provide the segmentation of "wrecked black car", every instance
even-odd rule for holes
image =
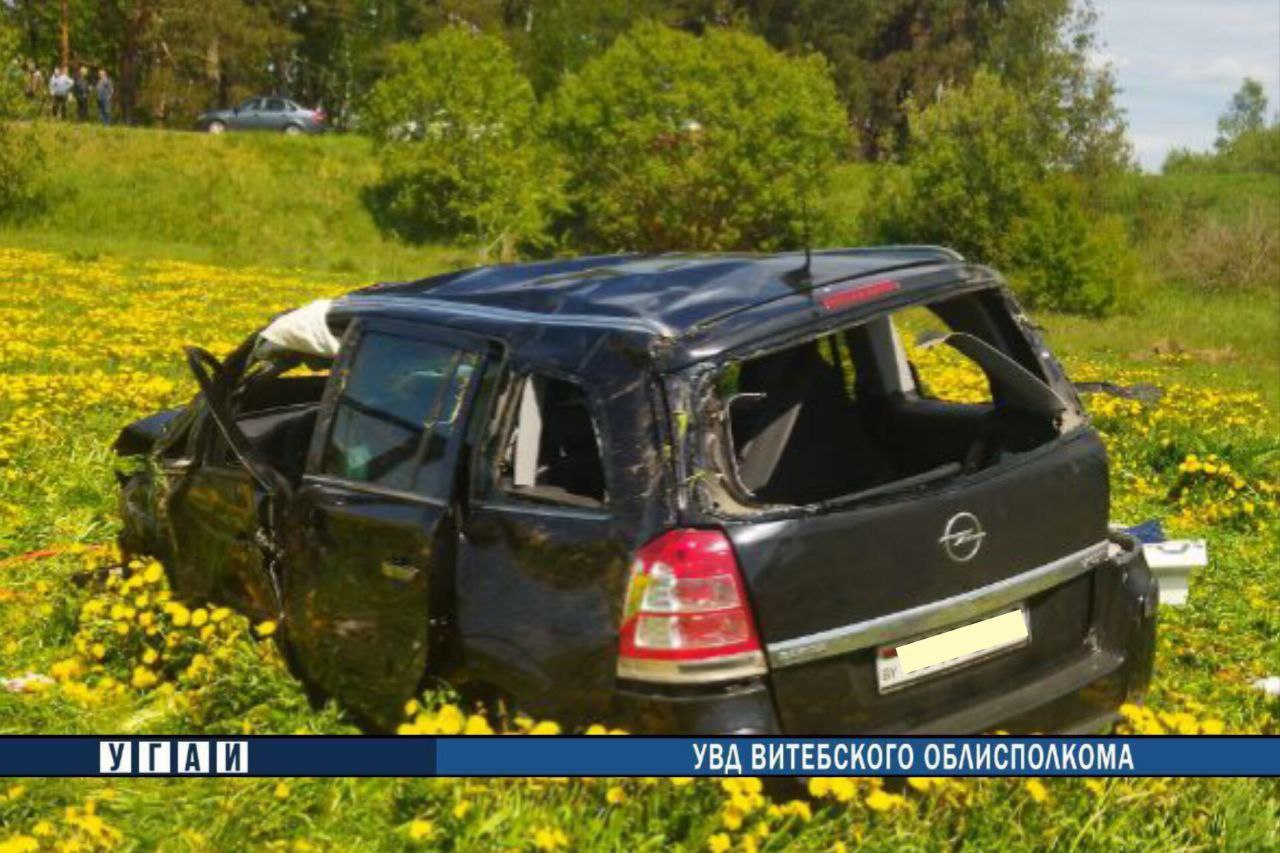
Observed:
[[[115,449],[134,462],[123,476],[123,549],[160,557],[179,596],[229,604],[256,618],[278,619],[285,655],[314,694],[336,697],[372,729],[393,726],[407,697],[442,679],[464,693],[570,723],[603,720],[638,732],[839,734],[1099,731],[1109,726],[1122,702],[1140,699],[1151,673],[1156,591],[1136,542],[1109,529],[1107,455],[1062,370],[996,274],[941,248],[893,247],[794,254],[592,257],[461,271],[410,283],[382,284],[282,315],[221,361],[194,347],[186,354],[201,391],[191,404],[126,427]],[[939,398],[910,356],[933,347],[971,366],[981,379],[981,401]]]

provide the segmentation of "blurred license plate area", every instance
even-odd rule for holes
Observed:
[[[932,675],[958,668],[1002,652],[1027,645],[1031,639],[1026,609],[1021,607],[1015,610],[905,644],[878,648],[876,656],[877,682],[880,693],[890,692]]]

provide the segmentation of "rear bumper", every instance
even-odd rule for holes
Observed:
[[[617,719],[637,733],[708,735],[750,734],[835,735],[958,735],[984,732],[1088,734],[1110,729],[1122,703],[1142,701],[1153,665],[1157,587],[1146,565],[1139,545],[1130,537],[1119,535],[1114,541],[1106,563],[1096,568],[1092,628],[1079,654],[1018,681],[1017,685],[993,695],[948,703],[949,710],[939,715],[920,709],[904,724],[853,732],[836,723],[828,730],[786,731],[777,713],[767,680],[759,679],[717,689],[675,690],[637,685],[622,686],[616,693]]]

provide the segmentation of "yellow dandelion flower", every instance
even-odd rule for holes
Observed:
[[[474,714],[467,717],[464,729],[462,734],[469,735],[491,735],[495,733],[486,719],[480,715]]]
[[[551,851],[566,846],[568,842],[567,836],[558,828],[543,827],[535,831],[533,840],[536,848],[545,851]]]
[[[142,572],[142,578],[144,583],[151,584],[156,584],[160,582],[163,577],[163,565],[157,561],[151,561]]]
[[[408,830],[409,838],[414,841],[421,841],[427,839],[433,834],[435,829],[434,825],[430,820],[422,819],[415,819],[410,822]]]
[[[881,812],[887,812],[907,805],[906,799],[900,795],[888,793],[878,788],[865,798],[866,805],[874,811]]]
[[[150,670],[143,666],[139,666],[134,669],[131,680],[132,686],[137,689],[145,689],[154,685],[157,681],[157,676]]]

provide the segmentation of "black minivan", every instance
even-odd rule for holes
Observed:
[[[336,697],[371,729],[394,727],[406,699],[442,679],[469,696],[503,699],[533,714],[571,724],[600,721],[651,734],[1089,732],[1107,729],[1122,702],[1140,700],[1151,674],[1157,592],[1135,540],[1110,530],[1107,455],[1061,368],[995,272],[935,247],[888,247],[795,254],[611,256],[478,268],[407,283],[383,284],[281,315],[221,361],[194,347],[186,353],[201,390],[190,405],[127,426],[115,448],[132,462],[123,474],[124,551],[160,557],[179,596],[230,604],[255,618],[280,620],[280,641],[295,671],[316,694]],[[915,355],[933,347],[980,377],[980,400],[935,394]]]

